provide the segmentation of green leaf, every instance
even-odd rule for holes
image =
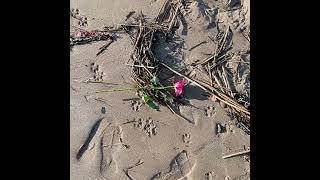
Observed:
[[[153,102],[153,101],[148,95],[144,95],[142,98],[143,100],[147,105],[149,107],[158,111],[159,109],[159,105],[157,103]]]

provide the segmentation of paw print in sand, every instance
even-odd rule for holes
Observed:
[[[77,25],[80,26],[88,26],[88,18],[80,14],[80,13],[79,9],[75,8],[77,9],[73,9],[73,7],[70,11],[70,16],[77,20]]]
[[[191,137],[189,133],[185,133],[184,135],[183,133],[182,139],[184,143],[189,144],[191,141]]]
[[[132,110],[136,111],[137,113],[139,111],[141,106],[142,106],[142,102],[139,100],[137,101],[131,101],[131,106]]]
[[[149,117],[148,119],[138,118],[134,124],[133,124],[135,128],[139,129],[141,131],[146,133],[149,137],[154,136],[157,134],[157,126],[151,118]]]
[[[96,63],[91,63],[90,66],[90,71],[94,72],[95,75],[93,77],[94,81],[98,82],[102,82],[104,77],[104,74],[101,70],[100,72],[99,65],[94,64]]]
[[[208,117],[212,117],[215,113],[215,107],[212,105],[210,105],[206,107],[205,112],[206,116]]]

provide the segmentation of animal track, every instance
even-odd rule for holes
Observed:
[[[185,135],[184,133],[182,138],[184,143],[189,144],[191,141],[191,137],[189,133],[185,133]]]
[[[141,106],[142,106],[142,102],[139,100],[137,101],[131,101],[131,105],[132,109],[133,110],[138,112],[139,111]]]
[[[149,137],[154,136],[157,134],[157,124],[155,124],[153,120],[150,117],[146,119],[140,118],[139,117],[133,125],[141,131],[146,133]]]
[[[77,9],[71,9],[70,12],[70,16],[77,20],[77,24],[80,26],[88,26],[88,21],[87,17],[84,16],[80,14],[80,13],[79,9],[75,8]]]
[[[212,117],[215,113],[215,107],[212,105],[211,105],[207,106],[207,108],[205,109],[205,113],[207,117]]]
[[[186,150],[184,150],[178,154],[171,162],[169,167],[163,172],[160,172],[154,175],[151,179],[152,180],[169,180],[182,179],[186,177],[192,172],[196,164],[196,160],[190,158]]]
[[[210,171],[212,172],[209,172],[205,173],[205,179],[208,180],[212,180],[215,179],[213,178],[217,176],[213,173],[215,172]]]
[[[91,63],[90,66],[90,71],[94,72],[95,75],[93,77],[94,81],[98,82],[102,82],[104,77],[104,73],[101,71],[100,70],[99,65],[94,64],[96,63]]]
[[[115,158],[123,144],[121,141],[122,141],[122,130],[121,126],[112,126],[110,130],[108,129],[101,139],[101,157],[102,155],[100,166],[100,172],[102,176],[106,178],[111,179],[117,174],[118,170],[118,164],[116,159]],[[110,132],[112,133],[110,135],[109,131]]]

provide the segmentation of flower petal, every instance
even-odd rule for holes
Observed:
[[[182,94],[184,88],[184,84],[183,80],[179,80],[175,85],[175,92],[176,96],[178,96]]]

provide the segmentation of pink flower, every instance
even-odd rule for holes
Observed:
[[[184,88],[184,84],[183,80],[179,80],[175,85],[175,91],[176,97],[182,94]]]

